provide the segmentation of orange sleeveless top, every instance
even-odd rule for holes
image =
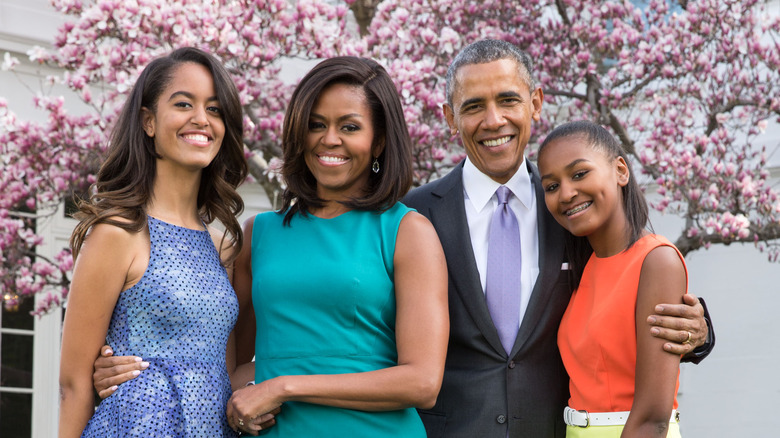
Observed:
[[[558,344],[565,368],[570,378],[570,395],[569,406],[574,409],[601,412],[630,411],[633,402],[637,351],[635,310],[640,273],[644,259],[650,251],[659,246],[676,247],[663,236],[650,234],[641,238],[629,249],[611,257],[599,258],[593,254],[587,263],[578,289],[574,292],[562,320],[558,334]],[[676,393],[679,386],[679,372],[675,391],[674,410],[678,407]],[[683,256],[677,251],[685,266]]]

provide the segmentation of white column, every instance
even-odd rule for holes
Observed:
[[[33,386],[32,409],[32,427],[31,431],[33,437],[57,437],[59,389],[58,383],[59,367],[61,322],[62,312],[59,308],[35,321],[35,332],[33,350]]]
[[[33,392],[32,437],[57,437],[59,397],[59,373],[62,309],[58,308],[43,316],[35,319],[35,333],[33,349]],[[68,246],[68,241],[71,233],[76,224],[75,220],[64,217],[63,207],[61,204],[55,213],[38,221],[38,232],[44,239],[44,244],[38,248],[38,253],[52,260],[57,253]]]

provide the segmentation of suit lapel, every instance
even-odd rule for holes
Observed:
[[[465,212],[461,164],[443,178],[432,194],[440,199],[430,209],[431,220],[439,235],[447,260],[449,273],[455,289],[473,320],[484,336],[494,349],[502,354],[506,354],[488,310],[474,256]]]
[[[529,303],[517,336],[511,355],[512,357],[518,353],[538,325],[552,295],[553,287],[559,276],[562,262],[564,258],[564,246],[563,233],[552,230],[558,225],[549,213],[544,202],[544,194],[537,168],[529,163],[529,171],[535,192],[537,205],[537,218],[539,245],[539,257],[540,271],[532,291]]]

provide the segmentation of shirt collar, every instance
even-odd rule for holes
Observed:
[[[465,161],[462,174],[464,190],[467,200],[472,203],[474,209],[478,212],[482,211],[489,202],[498,188],[501,184],[495,181],[480,171],[467,157]],[[533,201],[533,188],[525,159],[513,176],[504,185],[508,187],[519,201],[526,209],[530,209]]]

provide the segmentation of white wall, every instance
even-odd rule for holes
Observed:
[[[705,298],[713,320],[716,334],[716,347],[712,354],[699,365],[684,364],[681,369],[680,402],[682,435],[686,438],[722,437],[763,437],[776,436],[775,412],[780,402],[780,377],[776,371],[780,356],[780,326],[777,322],[777,311],[780,304],[780,263],[769,263],[766,256],[749,243],[727,246],[715,246],[688,254],[686,260],[689,270],[690,292]],[[656,215],[652,220],[656,232],[675,239],[684,225],[678,217]]]
[[[34,45],[50,47],[57,29],[64,21],[63,16],[52,9],[47,0],[0,0],[0,59],[7,52],[19,59],[20,63],[15,73],[0,70],[0,96],[7,100],[10,108],[21,118],[28,120],[40,118],[42,113],[35,111],[31,108],[32,97],[40,90],[41,77],[52,72],[47,69],[30,63],[27,59],[26,52]]]

